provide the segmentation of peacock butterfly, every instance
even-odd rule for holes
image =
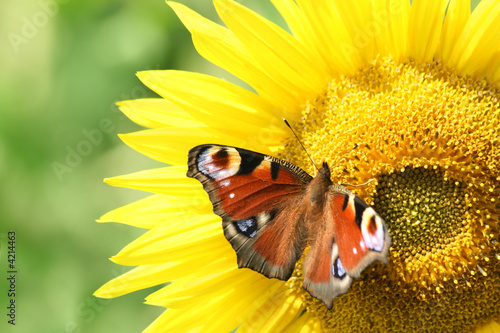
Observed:
[[[236,252],[239,267],[252,269],[270,278],[288,280],[292,274],[297,260],[301,257],[306,245],[310,246],[303,264],[303,287],[309,294],[323,302],[331,310],[335,296],[346,293],[354,278],[359,278],[361,272],[376,259],[386,263],[390,239],[385,223],[375,210],[346,188],[332,183],[328,164],[324,163],[314,178],[292,163],[270,156],[239,148],[210,144],[193,147],[189,152],[187,176],[196,179],[201,182],[213,205],[214,212],[221,217],[225,236]]]

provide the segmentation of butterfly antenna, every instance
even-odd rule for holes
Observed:
[[[342,183],[339,185],[346,187],[348,186],[353,187],[361,187],[366,185],[374,181],[374,179],[371,179],[366,182],[361,184],[359,184],[355,185],[346,183]]]
[[[298,137],[295,132],[292,128],[288,122],[285,118],[282,118],[285,123],[294,135],[297,140],[301,146],[304,150],[307,155],[317,170],[319,171],[319,169],[313,159],[309,154],[308,152]]]
[[[342,156],[344,156],[348,154],[353,151],[359,147],[360,146],[356,143],[352,149],[344,153]],[[338,167],[344,166],[342,164],[338,164],[336,165],[335,165],[329,168],[332,169]]]

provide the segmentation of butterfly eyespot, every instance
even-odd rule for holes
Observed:
[[[381,219],[375,212],[372,208],[370,208],[365,210],[362,220],[361,227],[363,238],[368,248],[375,251],[382,252],[384,245],[385,233]]]
[[[335,277],[339,278],[343,278],[346,274],[346,271],[341,261],[340,262],[340,258],[337,258],[334,263],[332,267],[332,273]]]
[[[197,166],[199,171],[210,178],[215,180],[222,181],[236,174],[239,169],[240,159],[236,157],[238,154],[231,151],[232,148],[223,148],[214,146],[206,149],[199,154],[197,158]],[[227,186],[230,184],[226,185],[221,183],[222,186]]]
[[[374,215],[373,215],[370,220],[369,227],[368,225],[368,230],[371,234],[375,234],[377,230],[376,220]]]
[[[257,227],[258,227],[256,219],[252,217],[253,218],[242,219],[244,220],[235,221],[234,223],[239,232],[246,236],[250,238],[253,238],[257,233]]]

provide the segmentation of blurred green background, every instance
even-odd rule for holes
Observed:
[[[118,111],[115,101],[155,96],[133,74],[138,71],[152,69],[179,69],[207,73],[241,84],[238,80],[207,62],[196,53],[188,33],[163,0],[126,1],[122,0],[101,1],[39,0],[21,1],[7,0],[0,3],[0,29],[1,33],[0,74],[0,247],[0,332],[140,332],[165,309],[142,304],[143,299],[158,287],[109,300],[96,299],[91,294],[102,284],[129,269],[106,260],[145,231],[118,224],[98,224],[93,221],[106,212],[148,195],[137,191],[110,187],[101,182],[103,178],[161,166],[129,148],[118,140],[117,134],[141,130]],[[16,231],[16,326],[7,324],[8,289],[7,272],[7,233],[10,229]],[[283,26],[283,21],[267,0],[240,0],[244,4]],[[210,0],[180,0],[185,4],[212,20],[219,21]],[[85,156],[74,157],[77,150],[85,152]]]
[[[96,299],[91,294],[104,283],[129,269],[112,263],[107,259],[145,231],[118,224],[100,224],[93,222],[105,212],[148,195],[137,191],[111,187],[103,183],[102,179],[162,165],[128,148],[116,135],[141,129],[118,112],[115,101],[155,96],[135,76],[135,72],[150,69],[180,69],[207,73],[235,81],[232,76],[219,70],[199,56],[192,45],[190,35],[163,0],[128,1],[122,0],[100,1],[41,0],[21,1],[7,0],[0,3],[1,54],[0,97],[0,247],[0,332],[140,332],[165,309],[142,304],[144,298],[158,287],[109,300]],[[8,325],[9,284],[7,280],[7,233],[10,229],[16,231],[16,326]],[[218,21],[212,2],[208,0],[180,1],[207,17]],[[268,1],[247,0],[240,2],[269,17],[277,16]],[[101,128],[103,121],[107,131]]]

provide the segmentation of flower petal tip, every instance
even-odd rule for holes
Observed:
[[[93,296],[106,299],[110,299],[113,298],[113,295],[104,288],[104,286],[100,288],[93,293]]]

